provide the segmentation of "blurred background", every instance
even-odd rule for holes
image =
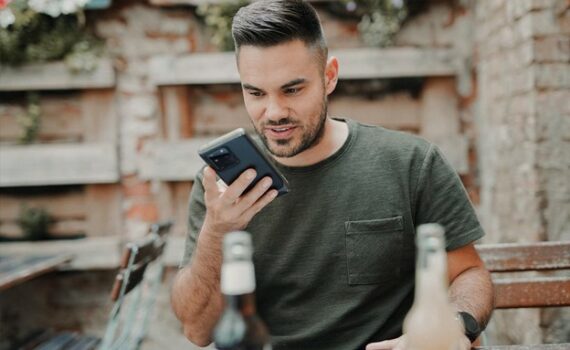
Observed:
[[[0,290],[0,349],[7,349],[36,329],[72,330],[101,336],[111,308],[109,295],[124,243],[144,235],[154,221],[174,218],[175,222],[165,253],[166,273],[144,349],[191,348],[170,309],[168,292],[183,251],[189,193],[196,173],[202,165],[195,150],[207,140],[241,126],[252,131],[242,100],[230,34],[231,17],[246,1],[184,0],[0,0],[0,257],[73,254],[72,260],[58,270]],[[340,84],[329,100],[330,114],[420,135],[438,144],[459,174],[488,234],[481,243],[570,241],[570,2],[563,0],[354,0],[313,0],[324,26],[331,53],[340,59]],[[570,309],[565,308],[497,310],[487,333],[491,344],[520,344],[570,342]]]

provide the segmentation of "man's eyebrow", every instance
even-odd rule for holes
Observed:
[[[242,86],[243,89],[249,90],[262,91],[261,89],[247,83],[243,83]]]
[[[295,79],[281,86],[281,89],[286,89],[296,85],[298,85],[306,82],[306,79],[302,78],[297,78],[299,79]]]

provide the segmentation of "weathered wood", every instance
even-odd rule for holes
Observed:
[[[331,115],[341,117],[351,118],[368,124],[379,125],[387,128],[399,130],[420,131],[421,115],[420,104],[418,100],[413,98],[408,94],[402,93],[397,93],[381,99],[369,99],[354,97],[333,97],[329,102],[329,111]]]
[[[362,79],[443,76],[453,76],[455,71],[452,51],[448,49],[393,48],[387,49],[361,48],[363,49],[345,49],[332,51],[330,55],[338,57],[340,64],[340,79]],[[153,82],[157,85],[225,84],[232,83],[239,83],[239,76],[236,65],[234,53],[229,52],[221,53],[195,53],[184,56],[165,56],[155,57],[151,62],[150,75]]]
[[[100,59],[96,69],[92,72],[72,73],[65,63],[61,62],[38,64],[31,64],[16,68],[5,66],[0,66],[0,91],[48,90],[86,89],[103,88],[109,88],[115,86],[115,74],[111,59]]]
[[[164,138],[171,141],[176,141],[182,138],[186,138],[192,135],[193,124],[192,122],[188,88],[185,86],[170,86],[160,88],[162,108],[164,117],[162,126]]]
[[[81,114],[83,118],[83,124],[85,132],[83,140],[86,142],[104,142],[116,144],[118,137],[118,119],[116,115],[115,101],[114,96],[114,91],[109,89],[102,90],[87,90],[82,92],[81,97]]]
[[[0,222],[9,221],[16,221],[20,215],[22,208],[44,208],[55,219],[84,219],[86,215],[85,194],[81,191],[66,192],[31,195],[16,195],[0,193]]]
[[[476,245],[477,249],[487,268],[492,272],[501,272],[524,271],[570,269],[570,242],[538,242],[536,243],[512,243],[494,244]]]
[[[122,198],[120,185],[116,184],[99,184],[95,185],[87,185],[85,197],[87,213],[86,221],[87,231],[86,233],[88,237],[103,236],[112,236],[121,235],[123,219],[122,214]]]
[[[64,269],[77,270],[84,270],[107,269],[117,268],[119,264],[121,248],[121,241],[119,237],[114,236],[112,237],[100,237],[71,240],[28,242],[9,242],[0,244],[0,256],[13,256],[18,255],[39,256],[65,254],[71,252],[74,254],[74,259]]]
[[[82,184],[93,183],[109,183],[116,182],[119,178],[117,150],[115,144],[56,144],[52,145],[37,145],[0,147],[0,187],[19,186],[54,185]]]
[[[58,97],[41,95],[40,99],[41,117],[37,140],[42,141],[47,141],[60,140],[67,141],[77,141],[81,140],[84,130],[81,121],[81,111],[79,106],[77,93],[71,93],[67,94],[58,94]],[[22,100],[20,104],[12,103],[0,105],[0,141],[15,143],[19,141],[24,131],[22,127],[18,122],[18,118],[26,113],[25,107]]]
[[[184,181],[193,180],[197,173],[205,163],[199,156],[197,151],[200,146],[208,142],[212,138],[196,138],[185,141],[173,142],[163,142],[157,141],[147,143],[143,149],[140,165],[139,173],[141,178],[147,180],[152,179],[166,181]]]
[[[511,279],[503,278],[494,280],[493,284],[495,288],[495,307],[498,309],[519,308],[538,307],[551,307],[570,306],[570,277],[535,277],[531,278],[515,278]]]
[[[84,220],[58,220],[49,225],[48,231],[48,235],[55,238],[70,237],[68,236],[75,237],[79,235],[85,234],[87,230],[86,223]],[[0,225],[0,235],[4,237],[15,238],[20,238],[24,236],[24,234],[17,222],[2,222]]]
[[[460,119],[458,105],[458,99],[453,79],[443,77],[431,78],[426,79],[422,93],[421,102],[421,125],[420,132],[421,136],[433,142],[439,146],[446,157],[459,174],[465,174],[469,173],[468,154],[469,145],[467,137],[460,132]]]
[[[26,255],[7,257],[0,257],[0,291],[7,289],[11,287],[29,280],[35,277],[55,270],[62,265],[70,261],[74,257],[70,254],[64,254],[61,255],[30,256]]]

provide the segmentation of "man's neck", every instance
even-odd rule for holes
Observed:
[[[347,123],[327,117],[324,127],[325,128],[324,133],[319,143],[293,157],[286,158],[282,157],[274,157],[279,163],[286,166],[295,167],[308,166],[324,160],[336,153],[343,145],[348,137],[349,131]]]

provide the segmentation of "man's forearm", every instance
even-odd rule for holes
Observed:
[[[221,247],[221,240],[212,235],[201,233],[190,267],[185,267],[179,272],[173,285],[172,294],[172,305],[175,313],[182,323],[186,337],[199,346],[207,346],[211,341],[211,333],[222,311],[223,301],[220,291]]]
[[[450,298],[453,305],[460,311],[466,311],[475,317],[483,329],[487,325],[492,313],[494,305],[494,295],[491,277],[488,271],[483,267],[473,267],[463,272],[454,279],[449,289]]]

